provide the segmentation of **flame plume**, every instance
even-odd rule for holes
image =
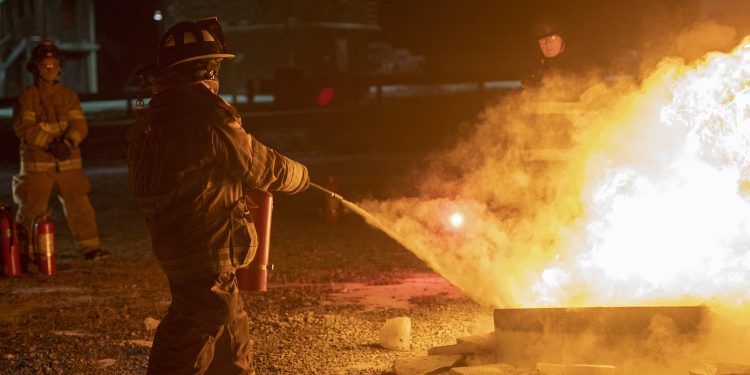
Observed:
[[[716,302],[727,305],[744,305],[750,298],[750,142],[750,38],[730,53],[711,53],[691,65],[679,59],[666,59],[641,83],[603,83],[591,80],[573,82],[564,78],[549,82],[541,92],[525,92],[487,108],[472,135],[437,159],[417,198],[363,202],[364,207],[396,233],[402,243],[438,272],[477,301],[496,307],[523,306],[657,305]],[[463,206],[463,236],[444,236],[430,222],[455,205]],[[587,88],[576,105],[543,101],[552,92],[578,90],[581,85]],[[556,161],[534,162],[530,156],[539,149],[551,149]],[[552,129],[561,126],[572,128],[572,143]]]

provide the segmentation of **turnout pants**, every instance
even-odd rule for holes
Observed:
[[[204,277],[179,285],[170,282],[172,301],[165,316],[157,328],[149,360],[147,374],[255,374],[252,362],[252,341],[249,335],[249,323],[238,288],[235,273],[223,273]]]
[[[62,205],[67,222],[79,249],[83,252],[99,248],[101,245],[95,218],[95,214],[88,197],[90,188],[89,181],[81,169],[75,169],[58,172],[54,171],[22,173],[13,177],[13,198],[18,207],[16,219],[30,234],[33,229],[33,222],[38,216],[47,213],[50,195],[56,186],[58,191],[58,198]]]

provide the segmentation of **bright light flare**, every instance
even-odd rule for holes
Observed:
[[[459,212],[455,212],[451,214],[449,218],[449,222],[452,227],[457,229],[462,227],[465,221],[463,214]]]

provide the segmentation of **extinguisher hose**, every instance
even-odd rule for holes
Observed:
[[[342,196],[327,189],[317,184],[310,182],[310,186],[337,200],[344,202],[345,200]]]

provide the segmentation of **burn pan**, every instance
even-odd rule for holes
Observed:
[[[701,334],[705,331],[708,309],[704,306],[660,306],[656,307],[593,307],[571,308],[527,308],[495,309],[494,315],[497,361],[523,368],[534,369],[537,362],[606,364],[620,366],[627,362],[652,360],[656,362],[668,357],[681,357],[700,341]]]

